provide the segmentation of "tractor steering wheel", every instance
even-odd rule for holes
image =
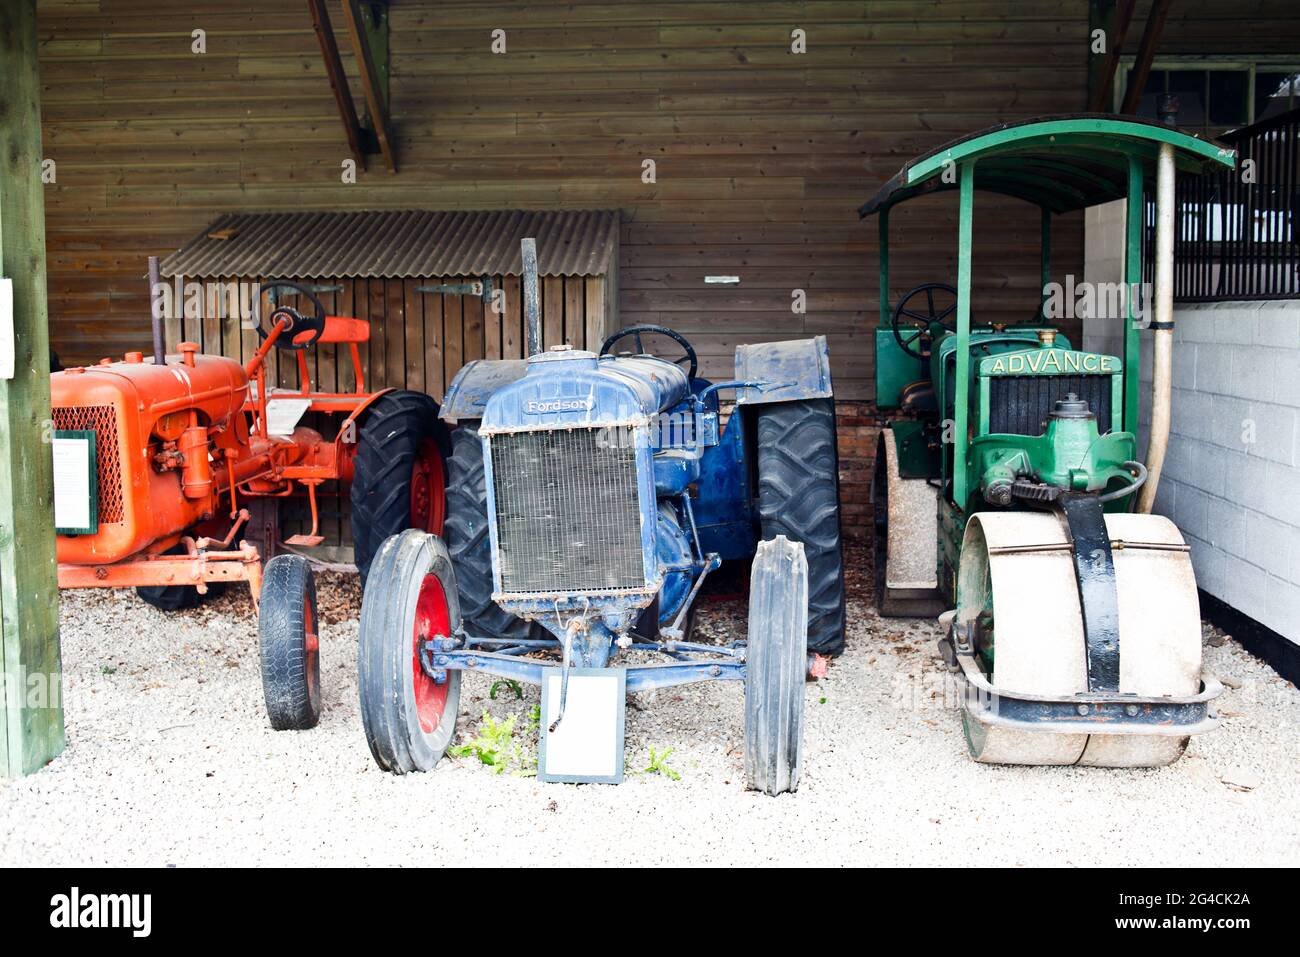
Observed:
[[[908,292],[902,297],[894,311],[891,321],[893,334],[900,347],[908,354],[920,360],[927,360],[930,355],[929,347],[935,337],[936,330],[955,332],[955,321],[950,319],[957,307],[957,289],[945,283],[930,282],[921,284]],[[936,305],[935,292],[941,292],[952,298],[951,305]],[[924,306],[908,307],[911,300],[924,295]]]
[[[666,327],[652,324],[647,324],[629,327],[619,331],[608,337],[602,345],[599,354],[604,355],[610,354],[612,345],[629,336],[634,337],[637,355],[654,355],[645,351],[641,336],[648,333],[659,334],[676,341],[682,348],[685,355],[675,360],[664,359],[678,366],[687,365],[688,380],[695,380],[698,367],[697,355],[690,343],[684,336]]]
[[[286,305],[275,305],[269,316],[269,325],[259,322],[256,332],[263,341],[281,320],[289,324],[276,341],[277,348],[289,350],[301,350],[315,343],[324,332],[327,313],[321,300],[307,287],[291,281],[275,280],[261,285],[258,302],[259,318],[261,313],[261,297],[267,290],[285,288],[307,297],[314,309],[314,315],[305,316],[296,308]],[[301,337],[310,333],[305,339]]]

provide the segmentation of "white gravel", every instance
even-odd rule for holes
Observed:
[[[1210,628],[1207,667],[1241,685],[1220,699],[1223,727],[1194,741],[1187,755],[1171,768],[1148,771],[985,767],[970,762],[932,650],[936,629],[930,622],[880,620],[864,601],[850,601],[849,649],[822,683],[808,685],[804,777],[798,794],[772,799],[743,790],[740,684],[707,684],[660,692],[627,712],[627,767],[645,768],[649,747],[673,749],[668,762],[682,778],[633,774],[619,787],[548,785],[514,773],[498,774],[470,759],[446,760],[435,773],[398,777],[379,772],[368,753],[358,714],[354,661],[358,596],[354,577],[335,575],[321,581],[325,710],[317,730],[276,734],[264,722],[253,619],[244,593],[229,594],[194,612],[165,615],[139,603],[131,592],[64,592],[61,615],[66,682],[67,751],[40,774],[0,785],[0,865],[469,864],[584,864],[1293,865],[1300,861],[1300,691]],[[524,731],[537,692],[488,698],[491,679],[469,675],[463,690],[461,732],[473,729],[483,708],[500,717],[517,712],[525,762],[535,753],[535,734]],[[700,626],[716,636],[744,628],[739,604],[722,602],[703,609]]]

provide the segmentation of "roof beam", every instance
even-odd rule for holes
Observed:
[[[387,167],[392,173],[397,171],[393,134],[390,126],[387,101],[387,3],[368,0],[363,4],[358,0],[343,0],[344,17],[360,71],[362,85],[371,122]],[[382,57],[375,56],[377,47],[382,47]]]
[[[1134,66],[1121,108],[1121,113],[1132,114],[1136,112],[1143,90],[1149,77],[1156,50],[1170,4],[1172,0],[1154,0],[1143,32]]]
[[[1088,112],[1108,112],[1112,87],[1122,50],[1135,10],[1136,0],[1094,0],[1092,5],[1094,13],[1094,28],[1104,31],[1106,52],[1092,64],[1091,87],[1088,105]]]
[[[378,152],[377,144],[369,150],[363,138],[367,131],[362,128],[353,102],[350,89],[324,0],[307,0],[329,80],[340,114],[351,153],[359,166],[364,170],[367,166],[367,153]]]

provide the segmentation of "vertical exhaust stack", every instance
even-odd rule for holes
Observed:
[[[165,364],[165,347],[163,305],[163,298],[158,292],[158,288],[161,283],[159,261],[157,256],[149,256],[148,262],[149,299],[151,306],[151,315],[154,359],[154,365],[161,365]]]
[[[534,238],[523,238],[521,244],[523,279],[523,299],[528,357],[542,352],[542,341],[540,307],[540,296],[536,242]]]
[[[1146,458],[1148,480],[1139,492],[1137,512],[1151,513],[1167,449],[1171,427],[1172,354],[1173,346],[1173,255],[1175,204],[1175,172],[1174,149],[1171,144],[1161,144],[1157,163],[1156,242],[1153,337],[1153,385],[1150,436]]]

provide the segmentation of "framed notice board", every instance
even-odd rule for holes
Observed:
[[[54,506],[56,533],[61,534],[96,534],[98,527],[97,500],[96,433],[92,430],[56,430],[53,438]]]

